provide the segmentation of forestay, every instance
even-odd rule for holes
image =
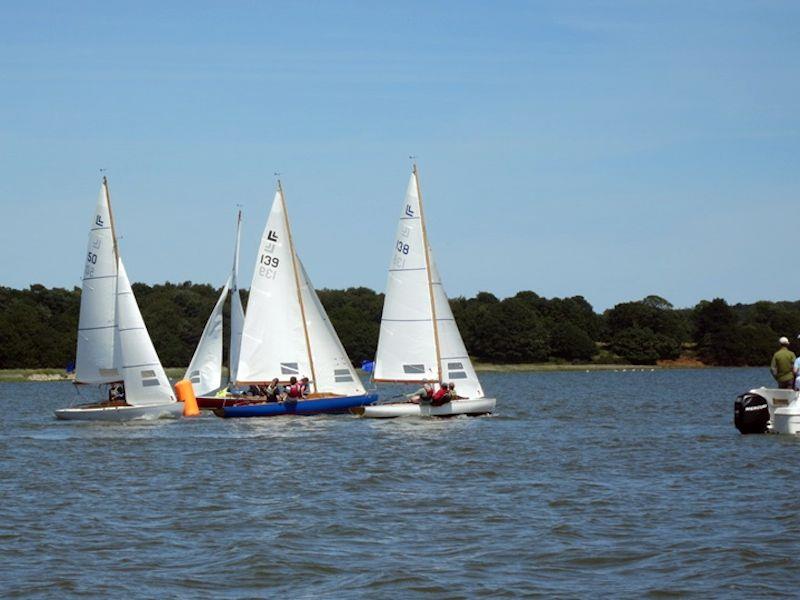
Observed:
[[[117,354],[115,350],[115,318],[117,269],[107,184],[104,180],[90,228],[82,285],[76,358],[76,382],[97,384],[121,381]]]
[[[118,348],[126,395],[126,402],[135,406],[161,404],[176,400],[174,394],[160,362],[146,328],[121,259],[118,262],[116,308],[117,330],[116,344]]]
[[[222,369],[223,323],[223,309],[232,277],[229,277],[204,328],[202,335],[185,375],[185,378],[191,381],[195,395],[201,395],[207,394],[221,387]]]
[[[287,381],[291,376],[312,377],[294,271],[292,251],[282,193],[280,188],[276,193],[259,246],[244,323],[237,376],[237,381],[244,383],[269,381],[276,377]]]

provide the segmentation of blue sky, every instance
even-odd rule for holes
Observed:
[[[449,296],[487,291],[503,297],[527,288],[547,297],[583,295],[598,309],[656,293],[683,307],[719,295],[733,302],[800,298],[795,270],[800,180],[800,4],[788,2],[323,2],[271,4],[264,2],[6,3],[0,23],[0,226],[0,286],[79,286],[88,227],[99,186],[99,168],[108,169],[122,251],[131,279],[150,283],[188,280],[222,285],[230,264],[235,206],[245,207],[241,280],[248,287],[258,239],[274,192],[274,172],[281,172],[298,250],[317,288],[363,285],[382,291],[412,154],[418,157],[430,235]]]

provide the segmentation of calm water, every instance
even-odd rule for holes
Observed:
[[[212,417],[118,425],[54,421],[51,410],[74,401],[70,383],[0,384],[0,400],[5,410],[0,428],[0,591],[4,597],[92,595],[151,597],[509,597],[540,594],[567,596],[610,595],[797,596],[800,577],[800,440],[774,436],[741,436],[732,426],[732,399],[745,388],[770,382],[764,369],[621,373],[484,374],[484,388],[500,399],[496,416],[435,421],[369,421],[346,416],[237,420]]]

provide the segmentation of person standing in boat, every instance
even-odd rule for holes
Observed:
[[[770,369],[780,389],[794,389],[795,376],[794,369],[797,357],[789,348],[789,342],[788,338],[784,336],[779,339],[779,343],[781,347],[773,356]]]

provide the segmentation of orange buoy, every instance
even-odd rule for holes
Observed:
[[[174,387],[178,401],[184,403],[183,414],[184,417],[198,416],[200,412],[191,382],[188,380],[184,379],[177,382]]]

